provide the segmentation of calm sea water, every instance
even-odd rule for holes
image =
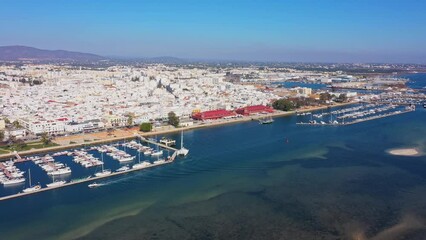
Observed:
[[[314,83],[295,82],[294,82],[278,82],[275,84],[279,84],[286,88],[301,87],[306,87],[314,89],[321,89],[326,88],[327,85],[326,84]]]
[[[426,156],[410,157],[393,156],[386,153],[387,149],[403,147],[417,147],[426,153],[426,110],[420,108],[415,112],[343,127],[296,126],[297,116],[278,118],[270,125],[261,125],[254,121],[185,132],[185,144],[190,150],[190,154],[172,164],[125,175],[104,181],[105,186],[90,190],[86,184],[77,185],[7,201],[0,202],[0,239],[336,239],[426,239]],[[34,176],[42,181],[43,172],[33,165]],[[106,160],[111,168],[117,167],[113,161]],[[179,133],[168,136],[179,139]],[[70,161],[64,157],[59,161]]]
[[[411,88],[416,89],[420,89],[426,91],[426,73],[423,73],[419,74],[414,74],[402,76],[409,79],[409,81],[407,85]]]

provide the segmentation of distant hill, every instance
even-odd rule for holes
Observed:
[[[105,57],[99,56],[94,54],[69,51],[61,50],[44,50],[31,47],[23,46],[0,46],[0,61],[97,61],[106,59]]]
[[[165,56],[160,56],[162,57],[158,57],[146,58],[145,61],[148,62],[160,63],[175,64],[179,64],[188,63],[188,61],[187,60],[175,57]]]

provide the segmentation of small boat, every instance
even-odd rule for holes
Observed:
[[[67,182],[63,181],[55,181],[49,184],[47,184],[45,185],[49,188],[54,188],[59,187],[65,184]]]
[[[151,154],[153,156],[159,156],[163,155],[163,151],[161,150],[157,151],[156,151]]]
[[[153,164],[162,164],[166,162],[164,159],[159,159],[155,161],[154,160]]]
[[[133,161],[135,157],[134,156],[130,156],[128,157],[122,157],[118,158],[119,163],[120,162],[124,162]]]
[[[150,162],[144,161],[145,162],[138,163],[133,165],[132,168],[135,169],[140,169],[150,166],[151,164]]]
[[[175,140],[168,138],[163,137],[159,142],[167,146],[175,146],[176,144],[176,140]]]
[[[35,186],[27,188],[23,190],[23,193],[29,193],[38,191],[42,188],[41,187],[40,185],[35,185]]]
[[[11,179],[5,180],[2,182],[4,186],[14,185],[16,184],[20,184],[25,182],[25,178],[13,178],[15,179]]]
[[[71,170],[69,167],[64,167],[66,168],[61,168],[54,171],[48,173],[48,175],[57,175],[55,176],[60,175],[71,174],[72,171]]]
[[[259,123],[262,124],[270,124],[274,122],[274,120],[270,117],[271,118],[267,118],[259,119]]]
[[[31,173],[29,168],[28,172],[29,176],[29,187],[24,189],[23,192],[24,193],[28,193],[35,192],[41,189],[41,186],[39,184],[34,186],[32,186],[31,181]]]
[[[88,187],[90,188],[94,188],[99,187],[104,185],[105,184],[94,183],[96,182],[89,184]]]
[[[109,175],[112,173],[111,170],[104,170],[104,165],[103,156],[103,152],[101,155],[102,166],[101,164],[102,168],[101,172],[99,172],[95,173],[96,178],[97,177],[101,177]]]
[[[52,183],[48,184],[45,185],[49,188],[54,188],[59,187],[65,184],[67,182],[65,181],[55,181],[55,175],[52,175],[53,179],[52,178]]]
[[[130,169],[129,166],[126,165],[126,166],[121,167],[116,170],[116,172],[122,172],[126,171]]]
[[[96,178],[97,177],[101,177],[109,175],[112,173],[111,170],[103,170],[100,172],[95,173]]]

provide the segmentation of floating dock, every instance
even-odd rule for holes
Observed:
[[[367,121],[383,118],[387,117],[401,114],[411,112],[416,110],[414,109],[410,109],[408,110],[402,111],[398,111],[386,114],[382,114],[377,116],[373,116],[360,119],[356,119],[352,121],[339,123],[323,123],[319,122],[313,123],[307,123],[301,122],[295,124],[299,125],[303,125],[320,126],[341,126],[350,125]]]
[[[171,147],[161,143],[149,140],[144,137],[140,136],[141,135],[136,135],[140,140],[145,142],[148,143],[155,145],[158,145],[160,147],[174,151],[177,151],[178,149]]]
[[[110,174],[105,176],[93,177],[83,179],[66,183],[63,185],[57,187],[47,188],[49,187],[42,188],[39,190],[34,192],[24,193],[20,193],[12,195],[1,197],[0,196],[0,201],[2,201],[16,198],[38,193],[47,191],[61,188],[69,186],[74,185],[80,184],[97,180],[107,178],[124,174],[142,170],[167,164],[172,163],[174,160],[177,154],[175,152],[170,159],[162,163],[155,164],[153,163],[150,165],[143,168],[134,169],[130,169],[126,171],[120,172],[114,172]]]
[[[19,193],[2,197],[0,197],[0,201],[3,201],[38,193],[70,186],[94,181],[107,178],[121,175],[142,170],[159,166],[167,164],[173,163],[177,156],[177,151],[178,149],[171,147],[165,145],[160,143],[148,140],[140,135],[136,136],[143,141],[152,144],[174,151],[174,152],[170,158],[161,163],[156,163],[158,164],[153,163],[143,168],[130,169],[122,172],[114,172],[108,175],[96,177],[84,178],[79,180],[73,181],[68,182],[63,185],[56,187],[50,187],[52,188],[44,187],[37,191],[25,193]],[[23,162],[22,158],[19,158],[18,162]]]

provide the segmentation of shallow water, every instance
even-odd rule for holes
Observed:
[[[347,126],[295,126],[298,117],[294,116],[278,118],[270,125],[261,125],[254,121],[185,132],[185,143],[191,152],[185,159],[178,159],[175,163],[106,180],[106,185],[95,189],[89,189],[86,184],[77,185],[32,195],[0,203],[0,239],[423,239],[426,234],[426,157],[409,157],[393,156],[386,153],[388,149],[402,147],[417,147],[426,153],[426,110],[420,108],[415,112]],[[179,134],[171,134],[173,138],[179,139]]]

